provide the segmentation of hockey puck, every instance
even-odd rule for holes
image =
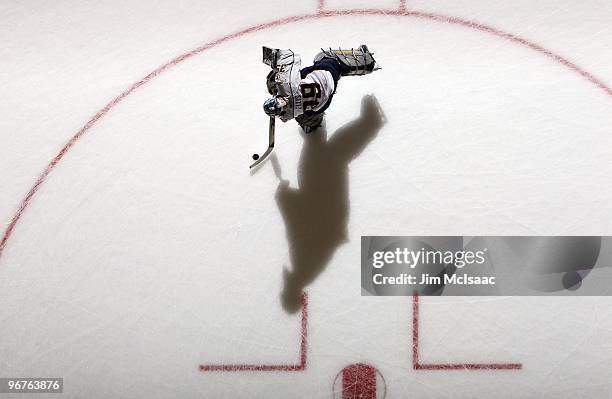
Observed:
[[[253,160],[257,160],[259,159],[259,155],[255,153],[255,154],[252,155]]]

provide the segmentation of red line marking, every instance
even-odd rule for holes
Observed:
[[[308,331],[308,296],[307,292],[303,292],[301,301],[302,307],[301,330],[300,357],[300,366],[303,371],[306,368],[307,362],[307,353]]]
[[[399,12],[404,13],[406,10],[406,0],[400,0],[399,5]]]
[[[439,371],[448,370],[518,370],[522,368],[522,364],[518,363],[510,363],[506,364],[502,363],[482,364],[474,364],[467,363],[463,364],[421,364],[417,365],[416,370],[435,370]]]
[[[325,6],[325,0],[318,0],[318,12],[322,12],[324,10]]]
[[[413,357],[412,361],[413,369],[418,370],[433,370],[437,371],[448,370],[517,370],[522,369],[522,363],[459,363],[455,364],[451,363],[447,364],[421,364],[419,360],[419,295],[415,292],[413,295],[413,319],[412,323],[413,327],[413,340],[412,345]]]
[[[301,332],[300,355],[300,361],[298,364],[276,365],[254,364],[220,364],[216,365],[212,364],[199,366],[200,371],[205,372],[226,371],[230,372],[249,371],[305,371],[307,364],[307,346],[308,338],[307,334],[308,330],[308,295],[306,292],[302,294],[301,305],[302,303]]]
[[[561,56],[527,39],[498,29],[491,26],[459,18],[439,14],[400,10],[393,11],[381,9],[354,9],[348,10],[325,11],[320,10],[316,13],[291,16],[265,23],[256,25],[219,38],[178,56],[157,68],[140,80],[134,83],[103,107],[74,134],[45,168],[38,177],[26,195],[21,201],[4,232],[0,241],[0,258],[15,228],[40,187],[44,183],[51,172],[80,138],[106,114],[126,97],[139,88],[170,68],[194,56],[221,44],[241,37],[248,34],[300,21],[332,17],[366,15],[410,17],[424,19],[461,26],[493,35],[527,47],[543,55],[577,73],[612,97],[612,89],[602,81],[576,64]]]
[[[418,369],[419,365],[419,300],[418,293],[415,292],[413,295],[413,304],[412,308],[413,314],[412,325],[413,329],[412,344],[412,354],[413,352],[412,364],[414,369]]]

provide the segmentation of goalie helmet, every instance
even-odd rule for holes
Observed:
[[[276,81],[277,71],[273,70],[271,70],[267,76],[266,81],[267,91],[268,89],[269,94],[273,95],[273,96],[278,94],[278,89],[276,85]]]
[[[269,116],[279,116],[284,113],[284,109],[287,104],[282,97],[273,97],[266,100],[263,105],[264,112]]]

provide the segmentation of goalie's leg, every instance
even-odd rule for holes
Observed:
[[[324,117],[324,113],[307,113],[302,114],[295,118],[298,123],[305,133],[309,134],[313,132],[322,125]]]
[[[334,59],[340,63],[341,67],[341,76],[346,76],[363,75],[368,74],[376,70],[380,69],[373,56],[366,45],[362,45],[355,49],[344,49],[332,50],[331,48],[328,50],[322,50],[315,58],[315,63],[325,59]]]

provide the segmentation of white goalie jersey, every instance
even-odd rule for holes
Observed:
[[[301,60],[299,55],[290,50],[279,50],[279,55],[277,63],[277,68],[278,72],[275,77],[275,80],[278,91],[278,96],[287,99],[287,106],[285,111],[279,118],[285,122],[301,115],[307,111],[317,111],[323,108],[334,92],[335,86],[333,78],[330,72],[322,70],[316,70],[311,72],[302,79],[300,74]]]
[[[302,95],[303,103],[305,111],[318,111],[323,108],[334,92],[335,86],[332,75],[329,71],[323,70],[314,70],[304,77],[300,82],[300,90]]]

